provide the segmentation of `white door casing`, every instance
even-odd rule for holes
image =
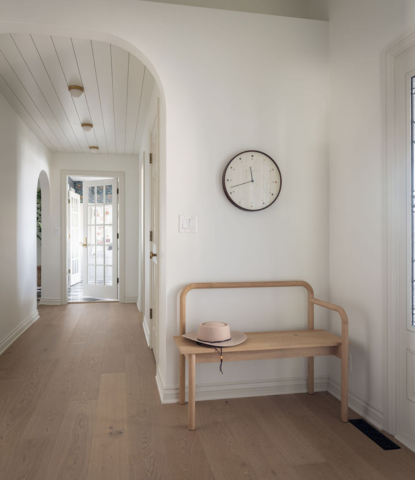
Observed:
[[[80,195],[70,190],[68,192],[68,265],[69,273],[68,284],[71,286],[81,282],[81,263],[80,240],[82,231],[81,216],[81,208]]]
[[[84,297],[104,298],[118,300],[118,241],[117,237],[118,227],[118,212],[117,179],[113,178],[104,180],[84,181],[83,186],[83,235],[84,239],[83,258],[83,281]]]
[[[410,50],[399,58],[398,62],[397,131],[397,159],[398,163],[397,178],[400,187],[397,193],[398,220],[399,270],[399,314],[398,337],[398,383],[397,438],[402,437],[415,444],[415,330],[412,313],[413,302],[412,295],[412,244],[413,240],[412,231],[412,210],[413,206],[412,191],[412,122],[413,118],[411,101],[412,97],[412,79],[415,75],[415,50]]]
[[[151,327],[151,345],[157,364],[158,362],[158,255],[159,233],[159,207],[158,203],[159,193],[159,177],[158,173],[159,159],[159,138],[158,123],[159,115],[157,115],[151,134],[150,145],[151,143],[151,158],[152,160],[150,172],[151,192],[150,220],[152,235],[152,241],[150,244],[150,248],[153,255],[150,262],[150,307],[152,312]]]

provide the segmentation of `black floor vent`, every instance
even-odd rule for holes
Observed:
[[[348,421],[352,424],[379,446],[384,450],[393,450],[400,449],[400,447],[364,420],[362,419],[356,419]]]

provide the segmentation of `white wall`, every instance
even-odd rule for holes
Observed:
[[[184,285],[192,281],[303,279],[310,281],[319,297],[328,298],[328,180],[327,157],[328,27],[324,22],[123,0],[110,4],[92,0],[86,3],[76,0],[68,4],[51,1],[3,0],[0,10],[2,22],[23,22],[19,25],[1,24],[0,31],[16,29],[33,31],[94,38],[124,46],[144,60],[158,82],[162,96],[161,115],[161,202],[161,242],[159,247],[160,287],[160,380],[165,387],[175,389],[178,382],[178,356],[172,338],[178,331],[178,295]],[[193,329],[203,319],[222,318],[230,322],[235,329],[256,330],[297,328],[306,324],[305,293],[298,291],[283,292],[265,291],[193,292],[189,299],[189,328]],[[231,157],[245,149],[261,149],[273,157],[281,168],[283,183],[281,196],[272,208],[260,213],[243,213],[228,202],[221,189],[221,173]],[[198,383],[241,381],[251,382],[261,379],[305,377],[305,360],[299,360],[226,364],[223,378],[214,365],[198,368]],[[199,232],[194,235],[180,235],[177,230],[179,213],[193,213],[199,216]],[[327,369],[324,360],[317,362],[317,375],[326,375]]]
[[[39,175],[42,170],[49,175],[50,163],[50,155],[48,151],[14,111],[2,96],[0,96],[0,143],[1,147],[0,168],[2,179],[0,191],[0,216],[2,223],[0,230],[1,259],[0,302],[0,353],[24,327],[37,318],[36,290],[37,281],[36,196]]]
[[[51,180],[52,190],[51,194],[52,202],[52,220],[53,226],[61,228],[61,170],[68,170],[81,176],[83,171],[95,171],[100,172],[113,171],[125,173],[125,256],[125,295],[126,301],[137,302],[138,282],[138,217],[137,213],[138,205],[138,156],[113,155],[69,154],[54,153],[52,157]],[[57,267],[49,284],[42,287],[42,299],[47,303],[59,303],[61,299],[61,236],[54,236],[50,256]]]
[[[414,1],[392,0],[331,0],[330,5],[330,62],[331,84],[330,137],[330,293],[331,301],[344,307],[349,315],[352,364],[350,379],[350,393],[361,405],[362,411],[376,423],[382,426],[384,413],[383,388],[386,381],[383,366],[386,353],[384,347],[386,304],[386,244],[384,239],[386,220],[386,185],[382,125],[383,121],[381,51],[411,27],[415,28],[415,5]],[[338,362],[334,359],[330,375],[339,382],[340,374]]]

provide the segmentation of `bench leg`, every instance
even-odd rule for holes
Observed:
[[[195,430],[195,368],[196,364],[195,360],[195,356],[196,355],[192,354],[188,356],[189,374],[189,380],[188,403],[188,429],[191,431]]]
[[[346,349],[344,345],[343,346],[341,362],[341,421],[347,424],[348,420],[348,347],[346,344]]]
[[[182,354],[180,354],[180,372],[179,393],[179,404],[184,405],[185,403],[185,356]]]
[[[314,394],[314,357],[308,357],[308,393],[310,394]]]

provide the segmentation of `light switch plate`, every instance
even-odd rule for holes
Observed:
[[[56,236],[60,236],[60,229],[59,227],[55,227],[54,230],[54,235]]]
[[[197,215],[191,214],[183,214],[179,215],[179,233],[197,233]]]

